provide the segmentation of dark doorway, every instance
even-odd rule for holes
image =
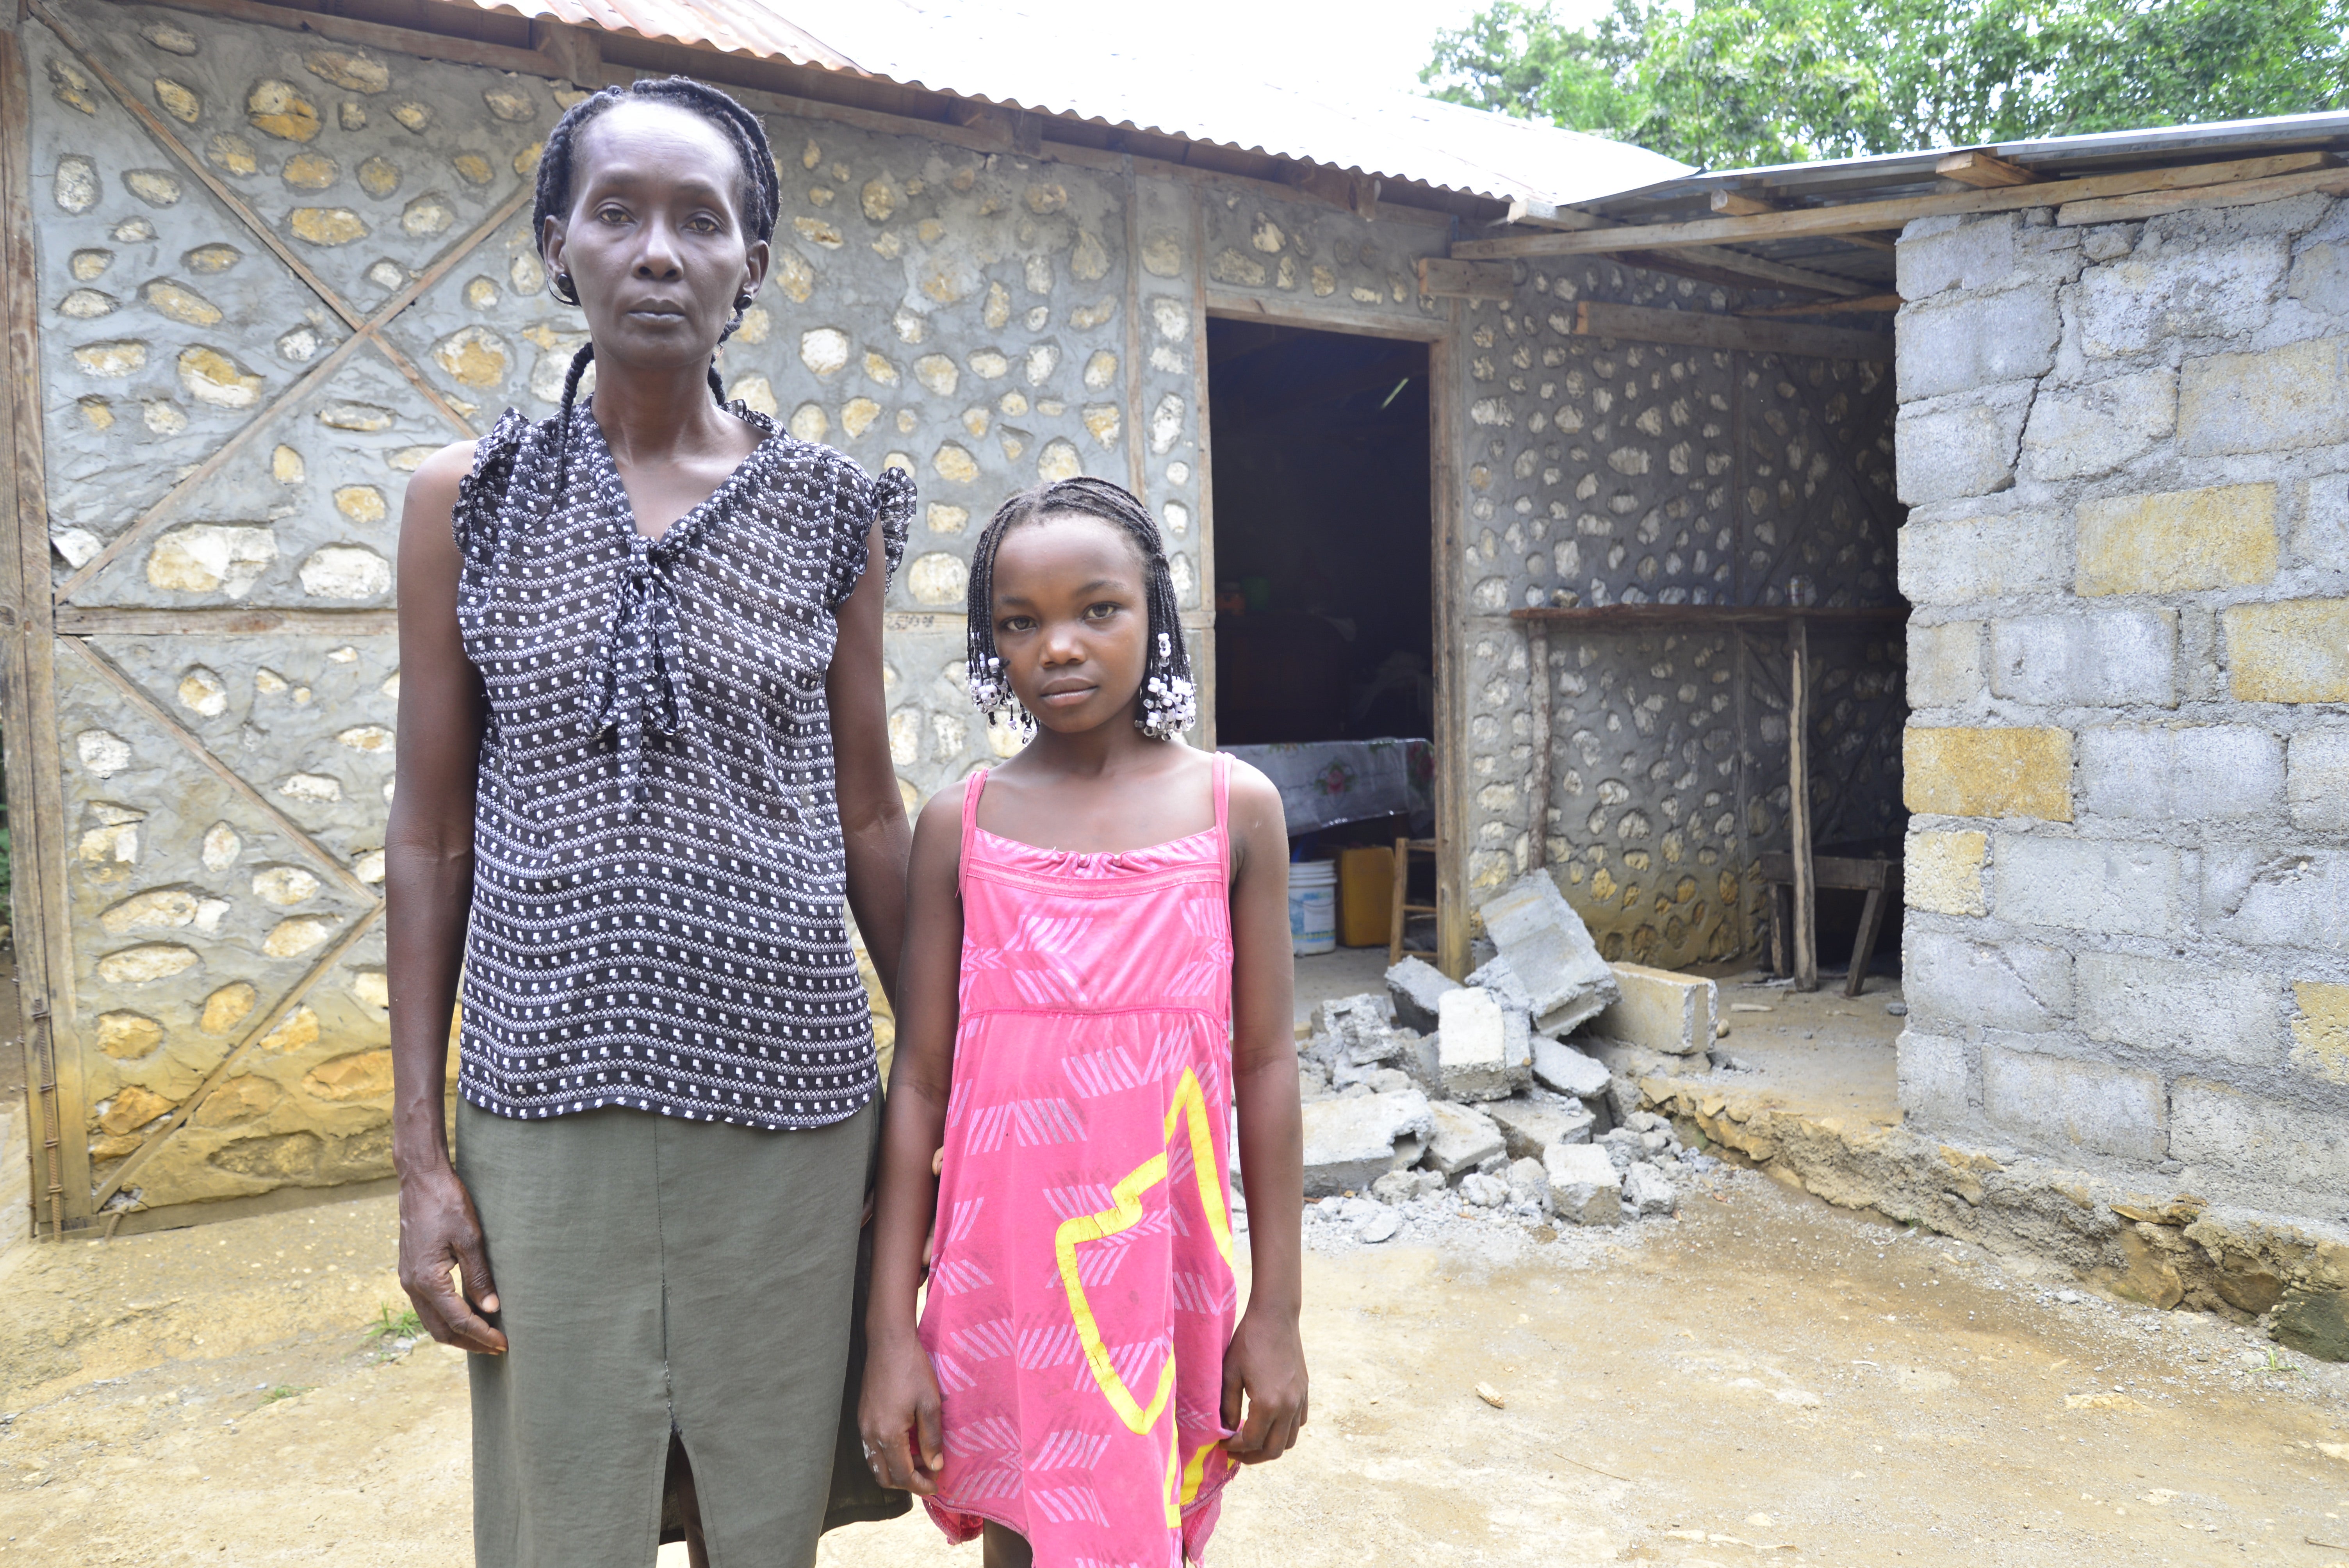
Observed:
[[[1216,617],[1216,737],[1220,745],[1433,737],[1433,687],[1428,352],[1424,344],[1216,318],[1207,325]]]

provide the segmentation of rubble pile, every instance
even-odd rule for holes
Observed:
[[[1460,985],[1416,957],[1388,969],[1385,991],[1330,1000],[1317,1007],[1299,1049],[1306,1191],[1313,1216],[1350,1226],[1362,1243],[1392,1239],[1408,1218],[1464,1213],[1534,1225],[1610,1226],[1675,1212],[1685,1179],[1720,1165],[1713,1156],[1682,1147],[1670,1121],[1640,1108],[1639,1075],[1711,1047],[1717,1021],[1713,982],[1606,963],[1549,876],[1534,872],[1480,909],[1496,952]],[[1627,1040],[1601,1032],[1612,1026],[1641,1037]]]

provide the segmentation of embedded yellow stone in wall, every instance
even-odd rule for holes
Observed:
[[[468,325],[439,342],[432,350],[432,358],[442,369],[465,387],[486,389],[502,384],[511,364],[510,351],[502,339],[484,326]]]
[[[251,176],[258,171],[257,154],[250,142],[234,132],[219,132],[209,138],[206,150],[207,160],[224,172],[239,176]]]
[[[332,494],[336,510],[351,521],[365,524],[380,523],[388,514],[387,503],[381,491],[373,486],[356,485],[337,488]]]
[[[1118,368],[1118,360],[1115,355],[1106,350],[1098,350],[1087,360],[1082,372],[1082,383],[1088,388],[1095,391],[1105,389],[1112,384]]]
[[[143,292],[145,299],[150,305],[171,319],[196,326],[211,326],[223,319],[222,311],[190,288],[168,279],[159,279],[147,284]]]
[[[168,114],[183,123],[193,124],[201,117],[202,104],[198,94],[190,88],[170,78],[159,77],[153,80],[153,91],[157,103]]]
[[[744,311],[730,340],[749,345],[758,345],[766,341],[771,328],[771,319],[768,311],[762,306],[751,305]]]
[[[1903,737],[1905,801],[1911,812],[1961,816],[2030,817],[2066,822],[2073,820],[2071,734],[2060,728],[2012,727],[1979,728],[1908,728]]]
[[[263,1052],[277,1054],[292,1053],[315,1044],[320,1037],[320,1023],[315,1011],[305,1006],[297,1008],[257,1043]]]
[[[848,336],[838,328],[823,327],[805,331],[801,337],[799,354],[802,363],[809,371],[820,378],[827,378],[845,366],[851,355]]]
[[[1080,331],[1091,331],[1104,324],[1113,316],[1116,307],[1114,301],[1104,300],[1078,307],[1071,312],[1070,319],[1071,326]]]
[[[2238,700],[2261,702],[2320,703],[2349,701],[2349,599],[2307,599],[2230,606],[2221,614],[2231,693]]]
[[[1039,457],[1038,470],[1040,479],[1048,483],[1078,477],[1082,473],[1081,460],[1073,444],[1063,438],[1055,438],[1046,444]]]
[[[2349,1084],[2349,985],[2302,981],[2292,986],[2299,1013],[2291,1022],[2295,1043],[2293,1065],[2333,1082]]]
[[[991,417],[985,407],[971,407],[964,410],[961,416],[961,422],[966,431],[975,438],[983,438],[988,431]]]
[[[281,169],[281,178],[287,185],[299,189],[314,191],[327,189],[339,178],[339,168],[334,160],[321,153],[303,152],[288,158]]]
[[[176,687],[177,700],[184,707],[203,717],[215,717],[225,712],[228,706],[229,695],[226,685],[217,673],[203,665],[194,665],[185,671]]]
[[[357,170],[357,179],[362,187],[369,195],[379,198],[387,197],[396,190],[401,179],[399,168],[389,160],[379,156],[371,156],[361,163]]]
[[[802,168],[812,170],[815,169],[823,162],[823,154],[819,144],[812,139],[806,143],[802,155]]]
[[[148,558],[146,574],[150,585],[170,591],[191,593],[222,593],[233,598],[243,596],[277,555],[274,531],[264,525],[192,524],[167,531],[159,540]]]
[[[1065,186],[1055,183],[1030,185],[1024,193],[1025,203],[1032,212],[1041,215],[1063,210],[1068,203],[1068,193]]]
[[[323,247],[341,246],[365,237],[369,232],[368,224],[352,210],[338,208],[296,208],[288,216],[288,225],[294,235],[306,242]]]
[[[1904,858],[1905,901],[1909,908],[1952,915],[1982,915],[1986,911],[1982,890],[1982,873],[1988,843],[1987,835],[1978,830],[1921,831],[1909,835]],[[1733,900],[1733,891],[1723,894],[1725,903]]]
[[[253,407],[259,399],[263,383],[261,377],[247,372],[222,353],[206,346],[197,346],[184,350],[178,357],[179,378],[189,394],[202,403],[231,409]]]
[[[992,348],[975,351],[968,358],[968,366],[972,372],[983,379],[999,379],[1009,373],[1009,362],[1006,356]]]
[[[822,442],[830,430],[829,414],[820,406],[811,401],[803,403],[794,410],[789,424],[789,433],[797,438],[812,444]]]
[[[918,603],[942,606],[964,602],[968,584],[968,567],[959,556],[946,552],[930,552],[916,558],[905,567],[907,590]]]
[[[365,108],[357,102],[347,100],[338,106],[337,119],[341,129],[346,131],[357,131],[365,129],[369,120]]]
[[[282,1099],[282,1091],[269,1079],[247,1072],[226,1080],[203,1100],[191,1119],[198,1126],[210,1129],[235,1126],[266,1114]]]
[[[305,477],[305,465],[300,454],[289,446],[278,445],[273,451],[271,461],[272,477],[279,483],[290,485],[303,482]]]
[[[391,111],[394,119],[411,132],[420,134],[430,123],[432,113],[429,106],[411,101],[398,104]]]
[[[197,247],[187,253],[183,260],[191,270],[203,273],[213,274],[222,273],[233,267],[242,258],[242,253],[233,247],[226,244],[215,243]]]
[[[160,208],[175,204],[181,197],[182,188],[177,178],[160,170],[134,170],[125,174],[124,182],[133,195],[150,205]]]
[[[485,311],[494,307],[499,299],[498,288],[489,278],[477,277],[468,281],[463,291],[467,305],[472,309]]]
[[[493,177],[493,171],[487,159],[477,153],[459,154],[451,160],[452,166],[461,178],[474,186],[487,185]]]
[[[774,268],[774,280],[784,294],[795,303],[805,304],[811,297],[816,279],[812,266],[795,251],[784,247],[777,253]]]
[[[1098,281],[1105,275],[1109,267],[1109,256],[1105,244],[1100,236],[1090,232],[1084,232],[1080,234],[1071,255],[1071,275],[1078,280],[1086,282]]]
[[[805,240],[823,248],[837,249],[844,242],[841,232],[833,225],[813,217],[802,216],[793,219],[793,229]]]
[[[1122,427],[1120,407],[1114,404],[1085,405],[1081,416],[1088,431],[1103,449],[1114,448],[1120,437]]]
[[[414,199],[403,208],[400,222],[401,231],[412,237],[429,237],[440,234],[450,227],[456,218],[453,210],[439,193],[433,191]]]
[[[78,366],[88,374],[107,377],[126,377],[145,366],[147,345],[135,341],[94,343],[76,349],[73,356]]]
[[[204,1032],[217,1036],[229,1033],[250,1015],[257,1002],[257,990],[250,983],[237,980],[217,989],[206,998],[200,1018],[200,1026]]]
[[[75,280],[83,283],[92,282],[106,271],[114,258],[114,253],[102,249],[87,249],[74,252],[69,261],[69,271]]]
[[[389,750],[396,736],[391,728],[379,725],[362,725],[347,728],[337,733],[336,738],[338,743],[351,749],[364,753],[379,753]]]
[[[108,1109],[98,1119],[98,1126],[107,1132],[119,1135],[131,1131],[171,1113],[175,1108],[174,1102],[140,1086],[131,1085],[118,1092]]]
[[[958,443],[950,441],[941,444],[933,459],[933,467],[941,478],[954,483],[968,483],[976,480],[979,473],[978,465],[969,451]]]
[[[326,916],[294,916],[279,923],[263,938],[263,952],[268,956],[281,958],[300,956],[326,944],[336,932],[336,922]]]
[[[863,357],[863,367],[865,377],[875,384],[885,387],[895,387],[900,383],[899,372],[893,363],[878,353],[867,351]]]
[[[741,401],[744,406],[771,418],[779,417],[780,409],[769,378],[756,374],[740,377],[728,393],[730,399]]]
[[[109,1057],[118,1059],[133,1059],[150,1055],[164,1039],[164,1030],[156,1020],[132,1012],[116,1011],[100,1015],[96,1021],[96,1040],[100,1050]]]
[[[999,330],[1009,323],[1011,309],[1009,293],[1000,283],[989,282],[982,309],[982,320],[988,330]]]
[[[918,382],[927,390],[940,397],[953,396],[958,383],[959,371],[952,359],[943,355],[932,354],[919,357],[914,364],[914,372]]]
[[[317,50],[305,55],[303,64],[310,73],[337,87],[368,95],[379,94],[388,88],[389,74],[387,67],[372,59],[343,51]]]
[[[2083,595],[2175,593],[2271,582],[2277,569],[2276,486],[2266,482],[2082,501],[2077,510],[2077,567],[2075,591]]]
[[[877,177],[862,187],[861,203],[864,215],[874,222],[885,222],[893,215],[898,201],[898,195],[895,187],[886,178]]]
[[[543,142],[533,142],[518,152],[512,160],[512,168],[516,174],[526,178],[533,176],[543,154]]]
[[[843,407],[842,413],[842,427],[852,439],[861,437],[882,414],[881,405],[869,398],[859,397],[851,400]]]
[[[932,503],[927,507],[926,521],[929,530],[935,533],[948,535],[959,534],[967,526],[969,515],[967,508],[941,503]]]
[[[57,304],[58,313],[69,318],[81,320],[95,319],[112,313],[117,307],[117,302],[110,296],[98,290],[86,288],[70,291]]]
[[[100,978],[112,985],[147,984],[175,976],[199,963],[198,954],[184,946],[170,944],[150,944],[119,951],[102,957],[96,966]]]
[[[247,97],[248,122],[264,133],[281,139],[305,143],[315,139],[322,127],[317,109],[293,84],[266,77],[256,84]]]
[[[515,80],[504,84],[485,88],[481,96],[494,119],[510,123],[517,123],[534,118],[538,107],[526,90]]]
[[[372,1100],[388,1098],[392,1084],[391,1057],[388,1050],[376,1050],[333,1058],[310,1071],[302,1081],[305,1091],[316,1097],[335,1101]]]

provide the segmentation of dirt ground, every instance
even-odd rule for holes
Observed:
[[[1967,1247],[1840,1212],[1747,1171],[1689,1200],[1680,1219],[1545,1244],[1470,1223],[1437,1251],[1317,1242],[1307,1270],[1314,1418],[1298,1451],[1236,1483],[1210,1557],[1221,1568],[1371,1563],[1577,1563],[2260,1564],[2349,1568],[2349,1368],[2312,1364],[2218,1321],[2074,1296]],[[16,1251],[0,1295],[0,1563],[407,1565],[469,1563],[467,1398],[458,1353],[367,1333],[397,1295],[392,1202],[372,1200],[149,1236]],[[951,1553],[918,1516],[828,1537],[827,1568],[977,1564],[976,1549]]]

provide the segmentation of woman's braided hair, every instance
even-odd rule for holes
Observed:
[[[759,242],[771,242],[780,208],[780,176],[769,139],[759,119],[724,91],[693,78],[675,76],[603,88],[572,105],[547,137],[536,172],[533,234],[543,252],[548,218],[568,219],[574,197],[574,158],[580,136],[589,122],[616,107],[632,101],[667,104],[690,111],[719,129],[733,148],[740,169],[737,198],[747,233]],[[577,387],[594,355],[591,342],[575,354],[563,387],[560,429],[568,434]],[[566,273],[551,276],[549,290],[560,302],[576,306],[580,302]],[[745,296],[719,340],[722,343],[740,324],[749,302]],[[723,387],[713,361],[708,376],[714,398],[724,402]]]
[[[993,572],[1002,540],[1015,526],[1048,516],[1074,514],[1096,518],[1123,531],[1145,562],[1148,644],[1136,728],[1154,738],[1168,738],[1188,728],[1196,716],[1195,688],[1183,636],[1170,565],[1158,528],[1143,503],[1124,488],[1102,480],[1081,476],[1016,493],[1000,507],[977,542],[968,580],[967,666],[970,696],[982,713],[1027,726],[1030,722],[1012,690],[995,645],[992,608]]]

